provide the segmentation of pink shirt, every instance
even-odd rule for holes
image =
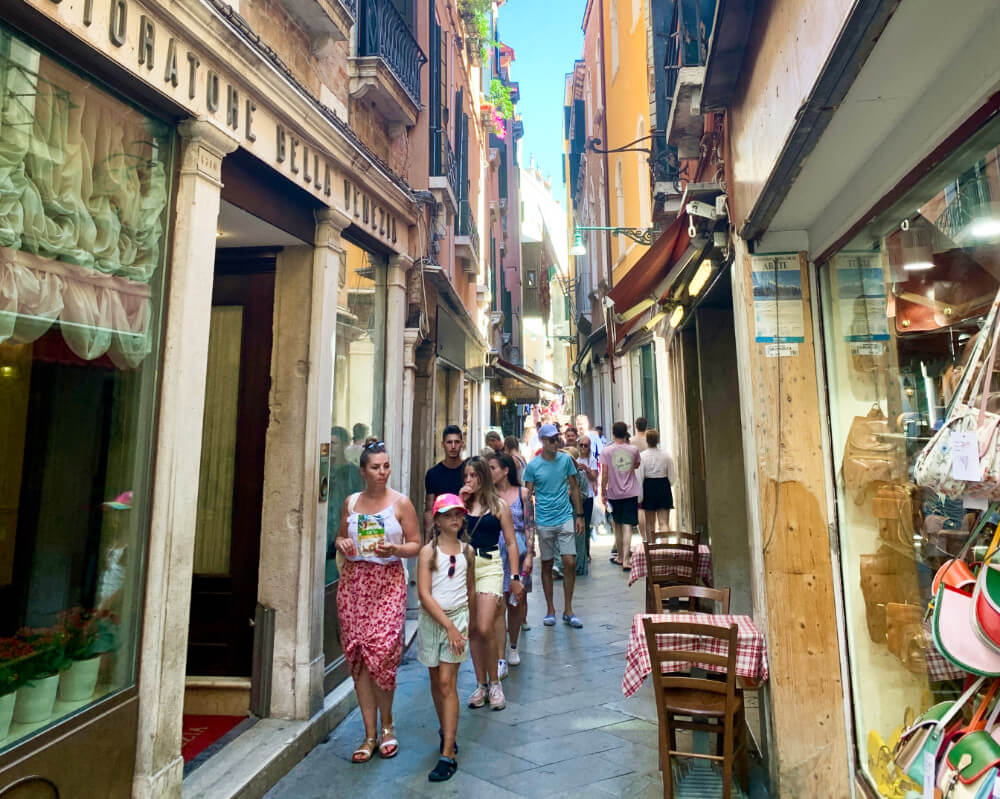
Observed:
[[[604,467],[608,475],[608,479],[606,497],[611,500],[637,497],[640,492],[636,471],[640,464],[640,453],[636,447],[628,444],[619,444],[615,443],[604,448],[601,452],[599,460]]]

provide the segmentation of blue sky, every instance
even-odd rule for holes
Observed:
[[[552,176],[554,193],[559,200],[565,202],[565,193],[562,187],[562,139],[564,84],[566,74],[572,70],[574,61],[582,56],[583,34],[581,28],[586,0],[508,0],[500,11],[499,21],[500,39],[515,50],[515,60],[511,67],[511,78],[519,82],[521,99],[517,106],[524,122],[525,134],[521,144],[523,164],[527,167],[533,154],[544,175]]]

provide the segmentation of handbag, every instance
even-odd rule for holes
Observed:
[[[883,540],[900,543],[905,547],[913,547],[915,530],[920,528],[920,506],[917,500],[917,487],[907,483],[888,483],[879,487],[872,501],[872,514],[878,521],[879,535]]]
[[[973,625],[973,608],[971,591],[959,589],[942,582],[939,586],[935,596],[932,627],[933,638],[935,646],[943,657],[957,667],[974,674],[990,676],[1000,676],[1000,652],[984,642]]]
[[[938,703],[927,710],[902,734],[892,754],[893,761],[897,769],[919,785],[924,783],[925,766],[932,758],[936,762],[940,749],[944,742],[946,732],[958,728],[961,723],[959,712],[976,695],[986,678],[981,676],[956,700]]]
[[[1000,328],[997,324],[997,308],[1000,303],[999,291],[990,309],[983,331],[989,335],[979,335],[969,363],[963,373],[945,421],[934,434],[915,460],[913,471],[915,483],[950,497],[970,496],[992,498],[1000,496],[1000,415],[986,411],[986,405],[1000,338]],[[976,481],[953,477],[951,439],[952,433],[976,433],[980,463],[980,477]],[[979,367],[986,345],[989,338],[989,352],[984,369]],[[978,409],[973,405],[976,397],[981,397]]]
[[[1000,550],[997,545],[1000,527],[997,532],[976,578],[972,599],[973,617],[973,627],[985,644],[1000,652],[1000,568],[992,564],[992,560]]]
[[[872,482],[894,482],[900,473],[897,462],[895,444],[883,438],[890,432],[887,418],[877,403],[872,406],[867,416],[855,416],[848,431],[845,447],[842,468],[845,487],[849,492],[859,493]]]
[[[888,625],[886,609],[889,603],[919,604],[922,600],[912,561],[884,544],[873,554],[860,555],[860,583],[865,604],[866,624],[870,638],[875,643],[886,643]]]
[[[895,603],[888,603],[886,607],[887,629],[886,643],[889,651],[898,658],[905,668],[916,674],[925,674],[927,670],[926,661],[926,643],[923,625],[924,609],[918,605]]]
[[[993,738],[994,728],[1000,708],[1000,701],[996,704],[985,723],[980,720],[998,685],[994,682],[966,729],[969,730],[948,746],[938,770],[936,787],[944,799],[991,799],[993,788],[1000,764],[1000,744]]]

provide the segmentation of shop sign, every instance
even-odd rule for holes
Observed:
[[[751,270],[753,285],[753,301],[755,322],[756,342],[772,344],[790,344],[804,342],[803,297],[800,260],[797,253],[755,256],[751,257]]]
[[[888,325],[886,292],[880,253],[848,253],[840,253],[835,259],[835,274],[844,340],[849,342],[852,355],[879,356],[885,353],[885,342],[890,340]]]
[[[122,66],[134,76],[188,110],[193,116],[212,119],[240,142],[241,146],[327,205],[337,207],[349,214],[363,230],[390,246],[397,245],[399,234],[396,218],[386,205],[373,198],[339,169],[337,163],[305,135],[263,105],[261,98],[242,80],[235,79],[229,66],[206,52],[189,46],[171,26],[134,0],[24,0],[32,6]]]

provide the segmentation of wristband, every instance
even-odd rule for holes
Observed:
[[[518,581],[522,580],[519,574],[515,574],[511,576],[512,581],[513,580]]]

